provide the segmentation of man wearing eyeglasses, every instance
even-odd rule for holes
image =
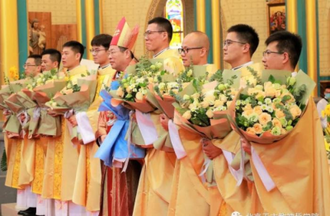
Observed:
[[[250,26],[243,24],[239,24],[231,27],[227,30],[227,35],[223,45],[224,61],[230,64],[233,70],[236,70],[243,67],[253,64],[251,60],[252,56],[257,48],[259,43],[259,39],[258,35],[254,29]]]
[[[172,187],[172,195],[170,203],[171,211],[175,212],[175,215],[214,215],[219,212],[211,212],[211,203],[215,203],[220,207],[221,199],[214,198],[213,201],[215,202],[207,201],[212,199],[210,194],[214,194],[213,191],[218,191],[217,187],[204,185],[200,181],[200,176],[199,176],[203,169],[203,163],[205,156],[200,141],[202,137],[200,135],[194,134],[187,130],[179,130],[178,132],[183,146],[188,156],[177,160],[175,167],[175,171],[173,175],[175,180],[175,187]],[[209,50],[209,41],[208,36],[204,33],[197,30],[186,35],[182,43],[182,48],[177,49],[181,55],[184,66],[187,67],[194,65],[203,65],[206,67],[206,71],[211,75],[217,70],[215,65],[206,63]],[[221,149],[215,147],[210,150],[213,153],[221,152]],[[201,191],[209,192],[209,197],[205,198],[205,194],[201,195]],[[198,204],[198,208],[193,208],[193,204]],[[191,180],[192,179],[197,179],[197,183]]]
[[[166,152],[160,149],[150,148],[147,151],[145,163],[141,174],[139,186],[136,198],[136,203],[134,209],[134,216],[154,215],[167,216],[171,194],[171,189],[176,158],[174,151]],[[177,49],[170,49],[169,45],[172,39],[173,31],[170,21],[162,17],[156,17],[148,22],[148,26],[144,34],[145,42],[147,50],[152,52],[154,59],[164,59],[164,68],[170,73],[175,74],[183,70],[184,68]],[[162,121],[169,122],[164,114],[159,115],[159,113],[151,113],[149,118],[151,118],[159,139],[153,143],[164,143],[165,138],[170,139],[166,128],[161,126]]]
[[[322,215],[329,215],[330,213],[327,203],[330,201],[330,182],[328,166],[324,144],[323,132],[315,103],[310,98],[304,113],[300,118],[298,123],[293,130],[280,140],[270,145],[256,145],[253,143],[250,144],[242,138],[242,143],[244,150],[250,154],[256,152],[262,160],[262,166],[266,169],[275,187],[270,192],[266,191],[264,185],[260,180],[254,181],[254,187],[257,189],[260,200],[272,200],[272,202],[262,202],[262,207],[267,212],[271,213],[286,212],[291,214],[300,211],[304,212],[309,211]],[[269,36],[264,43],[268,46],[263,53],[262,61],[266,69],[275,70],[284,70],[292,72],[292,76],[296,76],[295,68],[298,62],[302,47],[302,42],[299,35],[286,31],[278,31]],[[299,196],[299,200],[294,198]],[[252,144],[253,150],[250,149]]]
[[[30,55],[27,59],[23,67],[24,68],[26,77],[34,77],[38,75],[41,71],[41,56],[39,55]]]
[[[166,60],[167,64],[164,66],[169,72],[174,73],[178,73],[184,69],[181,60],[179,59],[180,55],[176,49],[172,49],[171,50],[169,46],[173,35],[173,30],[172,25],[169,20],[162,17],[156,17],[148,22],[148,27],[144,34],[144,37],[147,50],[153,54],[153,58],[162,59]]]
[[[21,150],[25,152],[20,158],[18,174],[19,174],[18,183],[19,188],[17,190],[17,198],[16,209],[25,209],[18,212],[19,215],[35,215],[37,210],[38,201],[38,195],[35,193],[33,191],[34,172],[30,170],[33,166],[35,161],[35,155],[34,155],[36,143],[36,139],[25,139],[25,136],[19,144]],[[28,82],[33,78],[37,77],[41,71],[41,55],[30,55],[23,66],[25,70],[26,80]],[[21,120],[27,118],[25,115],[21,114]],[[8,179],[12,177],[7,176]]]
[[[263,56],[262,61],[265,68],[266,69],[284,70],[291,71],[293,76],[296,76],[295,68],[298,62],[302,48],[302,42],[300,36],[287,31],[279,31],[270,35],[265,42],[267,49],[263,52]]]
[[[182,48],[177,49],[181,55],[182,60],[183,64],[185,67],[189,67],[191,65],[206,65],[207,63],[207,59],[209,51],[209,45],[210,47],[208,36],[204,33],[199,31],[195,31],[190,33],[186,35],[182,43]]]

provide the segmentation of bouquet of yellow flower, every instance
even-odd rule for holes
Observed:
[[[158,75],[157,78],[153,80],[154,82],[150,86],[150,90],[153,95],[157,101],[158,105],[154,102],[155,106],[160,110],[170,119],[172,119],[174,115],[174,111],[173,102],[175,102],[175,96],[185,88],[191,82],[196,79],[200,82],[200,84],[207,82],[209,73],[206,71],[206,67],[197,65],[197,66],[192,65],[179,73],[176,77],[170,74],[166,74]],[[153,101],[152,97],[148,97],[149,101]]]
[[[291,77],[291,72],[277,71],[264,71],[261,79],[262,83],[256,83],[256,85],[248,87],[241,91],[231,109],[231,117],[235,130],[238,132],[249,141],[260,143],[271,143],[281,139],[291,131],[298,122],[303,113],[309,95],[313,86],[313,83],[307,87],[309,78],[303,72],[299,72],[296,77]]]
[[[235,96],[237,93],[238,86],[232,87],[227,83],[219,83],[215,82],[206,84],[201,88],[196,79],[192,84],[185,89],[176,97],[177,103],[174,103],[175,110],[179,114],[175,116],[175,121],[179,126],[192,131],[210,139],[217,138],[223,138],[232,130],[226,117],[226,113]]]
[[[149,90],[149,84],[155,81],[158,75],[163,75],[167,73],[163,68],[163,64],[159,61],[153,61],[143,58],[137,64],[132,67],[128,68],[127,73],[119,82],[119,87],[115,90],[110,90],[109,93],[113,98],[111,103],[115,106],[122,104],[128,104],[131,109],[135,109],[139,110],[144,113],[148,113],[154,111],[155,107],[147,100],[147,94]]]

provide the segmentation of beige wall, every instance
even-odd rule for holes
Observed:
[[[132,29],[137,23],[140,27],[140,30],[135,48],[135,53],[139,58],[144,52],[144,44],[143,33],[145,30],[145,24],[147,21],[146,19],[149,8],[151,4],[152,0],[103,0],[102,5],[103,3],[103,33],[107,33],[113,35],[116,27],[121,18],[125,16],[128,24]]]
[[[247,0],[243,1],[239,0],[221,0],[222,26],[223,38],[227,37],[226,36],[226,30],[233,25],[240,24],[246,24],[252,26],[257,32],[259,36],[259,41],[260,39],[259,45],[256,51],[253,56],[252,60],[255,62],[261,62],[262,56],[262,52],[266,49],[264,42],[268,36],[267,15],[267,5],[265,1],[255,0]],[[225,64],[225,68],[230,68],[229,64]]]
[[[28,1],[27,5],[28,9],[28,12],[51,12],[52,25],[69,24],[76,24],[76,1],[74,0],[26,0]]]
[[[330,76],[330,0],[318,0],[318,6],[319,32],[319,51],[320,55],[319,60],[320,58],[320,75],[323,76]]]

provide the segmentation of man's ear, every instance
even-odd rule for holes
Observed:
[[[243,53],[251,52],[250,51],[250,44],[246,43],[244,44],[243,45]]]
[[[52,63],[54,68],[58,68],[59,64],[59,62],[57,61],[55,61]]]
[[[204,48],[200,49],[200,56],[203,56],[207,55],[207,52],[206,48],[202,47]]]
[[[131,56],[131,51],[128,49],[127,48],[124,52],[125,56],[125,58],[130,58]]]
[[[42,71],[41,66],[40,64],[38,67],[37,65],[37,71],[40,72]]]
[[[290,58],[289,53],[285,52],[283,54],[283,63],[286,63],[290,61]]]
[[[81,54],[80,53],[76,53],[75,56],[76,60],[79,60],[80,62]]]
[[[165,40],[169,40],[168,33],[166,31],[162,32],[161,36],[162,34],[162,39]]]

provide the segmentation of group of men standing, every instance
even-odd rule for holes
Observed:
[[[71,143],[69,128],[79,125],[79,117],[75,114],[65,118],[61,116],[62,134],[58,137],[48,137],[36,138],[33,142],[36,146],[28,159],[25,150],[29,149],[26,145],[32,142],[24,138],[17,140],[6,139],[7,144],[15,146],[17,152],[7,150],[9,171],[7,175],[6,186],[18,188],[17,206],[21,215],[107,215],[112,216],[183,215],[230,215],[234,210],[244,214],[271,213],[293,213],[301,207],[300,197],[283,193],[282,187],[287,189],[295,183],[294,178],[283,182],[273,194],[274,201],[264,201],[270,196],[258,197],[258,188],[248,181],[237,187],[229,168],[229,161],[224,159],[223,152],[237,153],[234,147],[240,140],[246,153],[251,154],[251,144],[232,132],[227,140],[206,140],[179,128],[180,139],[187,154],[185,158],[178,159],[172,150],[157,148],[147,148],[145,158],[129,161],[126,173],[120,168],[107,166],[94,156],[100,145],[102,145],[116,118],[114,114],[108,111],[97,111],[103,99],[98,95],[105,85],[110,87],[112,82],[121,79],[128,66],[136,64],[138,60],[134,55],[134,46],[139,30],[136,26],[134,29],[117,27],[114,37],[104,34],[95,36],[91,42],[93,59],[99,66],[97,73],[97,88],[95,97],[93,102],[85,113],[95,134],[95,140],[79,147]],[[166,18],[156,17],[148,22],[144,35],[146,48],[156,59],[170,59],[173,71],[181,71],[192,65],[206,65],[209,72],[216,72],[215,66],[207,63],[210,43],[206,34],[199,31],[192,32],[186,35],[179,50],[170,49],[169,45],[173,34],[172,25]],[[30,55],[24,65],[26,75],[35,77],[45,71],[58,70],[61,62],[64,69],[63,76],[70,74],[70,79],[77,79],[86,73],[86,67],[80,65],[85,46],[76,41],[69,41],[63,45],[62,53],[53,49],[47,49],[40,55]],[[241,70],[243,75],[248,73],[247,65],[261,72],[262,64],[253,63],[251,59],[259,44],[258,34],[251,26],[239,24],[229,28],[223,46],[224,61],[230,64],[233,70]],[[279,31],[269,36],[265,43],[267,47],[263,54],[262,62],[265,69],[290,70],[294,77],[302,46],[300,36],[286,31]],[[323,204],[329,201],[329,185],[324,190],[324,195],[319,194],[320,188],[313,188],[313,184],[308,186],[313,206],[310,210],[321,215],[329,215]],[[214,162],[215,177],[216,182],[212,184],[205,183],[199,176],[203,166],[204,154]],[[165,115],[152,113],[151,118],[159,135],[166,132],[169,119]],[[317,186],[329,184],[329,174],[314,172],[309,177],[314,179]],[[325,152],[318,148],[319,153],[324,153],[316,168],[324,164]],[[26,161],[34,156],[30,171]],[[22,181],[21,173],[29,177],[28,180]],[[313,119],[312,124],[319,125],[319,119]],[[315,181],[322,175],[322,185]],[[48,114],[52,116],[58,115],[49,109]],[[294,157],[291,163],[300,163]],[[297,176],[297,182],[304,177]],[[231,143],[233,147],[228,147],[227,143]],[[308,145],[311,143],[301,143],[301,145]]]

